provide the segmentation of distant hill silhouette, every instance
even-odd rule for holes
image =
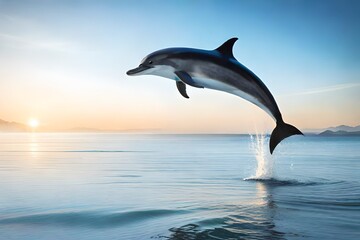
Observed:
[[[353,127],[345,125],[339,125],[341,126],[334,127],[330,127],[325,130],[329,130],[335,132],[339,131],[354,132],[360,131],[360,125]]]
[[[308,133],[321,133],[328,130],[335,132],[339,131],[354,132],[360,131],[360,125],[352,127],[353,126],[342,125],[341,125],[334,127],[330,127],[318,129],[303,129],[303,132]]]
[[[115,132],[120,133],[156,133],[161,132],[161,129],[132,129],[114,130],[110,130],[112,129],[106,130],[93,128],[89,128],[79,127],[80,128],[60,129],[48,129],[40,128],[42,129],[37,129],[37,132],[72,132],[87,133],[85,132],[94,133],[111,133]],[[14,122],[11,122],[0,119],[0,132],[29,132],[33,130],[26,125],[21,123]]]
[[[10,122],[0,119],[0,132],[25,132],[29,131],[28,127],[25,125],[20,123],[14,122]]]
[[[337,131],[325,130],[327,131],[322,132],[319,134],[317,135],[322,136],[360,136],[360,131],[351,131],[353,132],[341,130]]]

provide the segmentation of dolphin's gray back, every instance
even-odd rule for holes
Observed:
[[[210,51],[195,49],[177,48],[172,51],[173,53],[167,64],[171,65],[177,69],[181,69],[189,74],[193,79],[206,88],[224,91],[231,93],[246,99],[266,111],[276,120],[282,120],[281,114],[274,98],[263,82],[251,71],[234,58],[229,58],[220,54],[216,51]]]

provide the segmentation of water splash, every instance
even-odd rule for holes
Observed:
[[[250,143],[250,147],[251,149],[254,153],[257,163],[257,165],[255,175],[247,179],[269,179],[273,178],[274,172],[274,164],[275,162],[273,157],[270,153],[268,148],[269,142],[269,137],[268,137],[264,134],[256,134],[254,135],[250,135],[251,142]]]

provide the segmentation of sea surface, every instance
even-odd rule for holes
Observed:
[[[111,239],[129,240],[154,239],[294,239],[360,239],[360,137],[339,137],[295,136],[287,139],[279,145],[272,156],[268,152],[268,138],[264,136],[234,135],[177,135],[74,133],[1,133],[0,138],[0,239],[88,239],[92,240]]]

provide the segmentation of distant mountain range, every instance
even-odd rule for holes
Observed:
[[[340,126],[324,128],[316,129],[300,129],[305,133],[321,133],[328,130],[335,132],[339,131],[354,132],[360,131],[360,125],[352,127],[353,126],[342,125],[338,125]]]
[[[26,125],[19,123],[15,122],[11,122],[5,121],[0,119],[0,132],[24,132],[29,131],[29,129]]]
[[[337,131],[355,132],[356,132],[360,131],[360,125],[354,127],[343,125],[339,125],[341,126],[327,128],[327,130],[334,131],[336,132]]]
[[[341,126],[334,127],[330,127],[323,131],[318,134],[320,136],[360,136],[360,125],[356,126],[353,127],[344,125],[339,125]]]
[[[342,130],[336,131],[327,130],[318,134],[320,136],[360,136],[360,131],[344,131]]]
[[[109,133],[113,132],[124,133],[146,133],[159,132],[162,130],[158,129],[135,129],[113,130],[108,130],[92,128],[76,128],[57,130],[51,130],[43,129],[39,128],[38,131],[41,132],[81,132],[86,133],[84,132],[99,133]],[[21,123],[5,121],[5,120],[0,119],[0,132],[28,132],[32,131],[32,129],[26,125]]]

